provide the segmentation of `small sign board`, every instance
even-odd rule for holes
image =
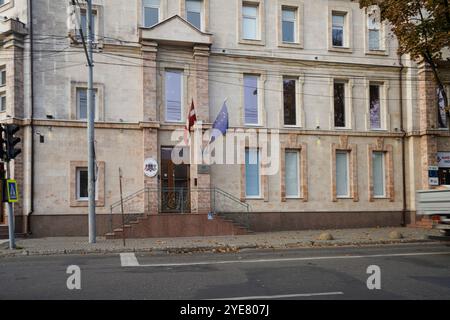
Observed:
[[[208,165],[198,165],[198,174],[210,174],[210,166]]]
[[[438,186],[439,184],[439,179],[438,175],[439,167],[437,166],[429,166],[428,170],[429,184],[431,186]]]
[[[441,168],[450,168],[450,152],[438,152],[437,155],[438,166]]]
[[[13,203],[18,202],[19,200],[19,196],[17,184],[16,180],[10,179],[8,180],[7,181],[7,196],[8,202]]]
[[[158,164],[156,160],[152,158],[149,158],[144,161],[144,172],[145,176],[152,178],[156,176],[158,172]]]

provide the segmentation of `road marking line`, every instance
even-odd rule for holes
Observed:
[[[252,300],[273,299],[282,299],[286,298],[305,297],[325,296],[338,295],[342,295],[345,293],[341,292],[327,292],[323,293],[316,293],[294,294],[284,295],[262,296],[258,296],[240,297],[228,298],[210,299],[213,300]]]
[[[121,265],[123,267],[135,267],[139,266],[139,263],[134,253],[120,253]]]
[[[147,267],[173,267],[186,266],[209,265],[221,264],[254,263],[281,262],[305,261],[318,260],[348,259],[374,258],[383,257],[405,257],[416,256],[439,255],[450,255],[450,252],[426,252],[424,253],[410,253],[388,254],[366,255],[355,255],[333,256],[306,257],[296,258],[263,259],[241,260],[217,261],[190,262],[186,263],[174,263],[152,264],[140,264],[136,261],[134,266]],[[133,255],[135,260],[134,253]]]

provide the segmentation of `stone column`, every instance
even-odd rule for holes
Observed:
[[[210,122],[209,107],[209,79],[208,75],[209,57],[209,46],[202,46],[198,45],[194,47],[193,53],[194,65],[194,79],[195,83],[194,88],[194,101],[196,108],[197,119],[204,129],[204,124]],[[210,211],[211,197],[210,190],[211,186],[210,179],[210,169],[204,166],[200,163],[191,163],[190,169],[191,179],[191,213],[206,213]],[[196,151],[193,148],[199,147],[194,145],[191,151],[192,156]],[[191,160],[196,158],[193,155]]]
[[[418,102],[420,121],[419,125],[420,129],[421,139],[420,143],[421,149],[421,173],[422,189],[430,189],[428,181],[428,166],[437,166],[437,137],[429,131],[437,128],[437,87],[433,73],[430,66],[423,62],[419,65],[418,80]]]
[[[156,92],[157,88],[157,43],[143,40],[142,43],[143,67],[143,107],[142,111],[143,117],[142,123],[143,135],[143,152],[142,167],[146,158],[152,158],[158,161],[158,132],[155,124],[158,119],[157,114],[157,96]],[[146,176],[142,173],[146,191],[144,194],[144,210],[146,214],[158,214],[159,202],[158,175],[151,178]]]

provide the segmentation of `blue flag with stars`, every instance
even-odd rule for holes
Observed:
[[[226,101],[225,101],[220,112],[219,113],[212,127],[212,132],[211,136],[210,143],[214,142],[220,135],[225,135],[229,127],[229,119],[228,112],[226,104]]]

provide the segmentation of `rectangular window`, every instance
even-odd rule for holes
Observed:
[[[380,85],[373,85],[371,84],[369,89],[370,93],[370,125],[371,129],[381,129],[381,110],[380,89]]]
[[[373,191],[374,197],[385,197],[385,152],[373,152],[372,157],[372,161],[373,187]]]
[[[292,150],[286,150],[285,155],[285,177],[286,197],[290,197],[294,198],[300,196],[299,169],[299,152]]]
[[[87,39],[88,37],[87,15],[87,14],[85,10],[81,10],[80,16],[81,20],[80,26],[83,33],[84,39]],[[94,37],[95,40],[97,37],[96,26],[96,22],[97,16],[95,10],[93,13],[92,30]],[[81,35],[78,31],[77,38],[81,40]]]
[[[337,13],[333,12],[332,15],[332,42],[333,46],[340,47],[344,47],[345,39],[345,22],[346,14],[344,13]]]
[[[379,10],[372,10],[367,16],[369,44],[369,50],[380,50],[381,48],[381,31],[380,33],[381,26],[379,14]]]
[[[244,5],[242,8],[242,25],[243,39],[252,40],[257,40],[259,31],[258,24],[258,6],[252,5]]]
[[[283,42],[292,43],[296,42],[296,27],[297,23],[296,19],[297,11],[296,9],[287,8],[283,8],[282,11],[282,32]]]
[[[186,13],[187,21],[189,22],[197,28],[201,30],[202,25],[202,13],[201,15],[202,9],[202,0],[187,0],[186,3]]]
[[[87,118],[87,88],[77,88],[76,93],[77,91],[77,119],[84,120],[88,119]],[[96,91],[94,91],[94,111],[96,108]]]
[[[336,154],[336,197],[349,197],[349,151],[337,151]]]
[[[258,96],[258,83],[259,77],[254,75],[244,75],[244,94],[245,116],[245,124],[255,125],[259,124],[259,119]]]
[[[283,79],[284,113],[284,125],[297,125],[296,102],[296,79],[291,79],[287,78]]]
[[[79,168],[78,167],[76,171],[77,185],[77,199],[80,200],[87,200],[88,198],[88,172],[87,168],[83,167]]]
[[[0,111],[6,111],[6,93],[2,93],[1,95],[0,93]]]
[[[160,0],[143,0],[143,15],[144,27],[150,27],[158,23],[160,19]]]
[[[345,83],[341,82],[335,82],[334,85],[334,126],[337,127],[346,127],[345,103]]]
[[[0,86],[5,86],[6,84],[6,68],[4,67],[2,68],[0,68]]]
[[[171,70],[173,71],[166,71],[165,76],[165,91],[166,121],[173,122],[178,122],[182,121],[182,107],[183,85],[183,72],[177,71]]]
[[[246,197],[260,197],[261,192],[260,191],[260,186],[259,163],[259,154],[257,149],[246,149],[245,154],[246,171],[245,175],[246,187]]]
[[[6,0],[0,0],[0,6],[6,3]]]

